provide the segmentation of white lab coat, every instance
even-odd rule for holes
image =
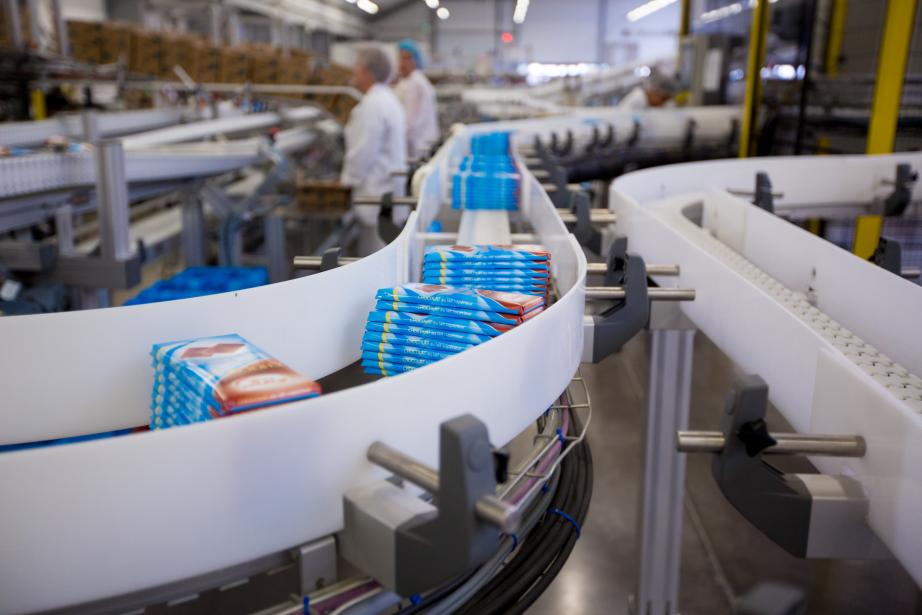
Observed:
[[[395,92],[406,113],[407,125],[407,141],[409,158],[416,158],[420,156],[439,139],[439,131],[436,96],[434,88],[421,70],[416,69],[407,77],[400,80],[395,87]]]
[[[403,196],[406,180],[404,176],[394,177],[394,173],[406,171],[406,128],[404,112],[397,98],[387,85],[375,84],[351,112],[344,131],[346,149],[340,183],[352,187],[353,195],[378,197],[389,191],[396,196]],[[363,229],[359,242],[359,251],[362,257],[384,246],[377,234],[377,221],[381,206],[355,205],[353,213]]]
[[[619,101],[616,107],[622,110],[641,110],[649,108],[649,102],[642,86],[635,86],[632,90]]]

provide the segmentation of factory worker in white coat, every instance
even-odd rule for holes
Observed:
[[[398,44],[399,60],[398,67],[400,79],[395,86],[395,92],[406,112],[407,122],[407,135],[408,155],[410,159],[418,158],[426,153],[439,139],[439,131],[436,94],[432,85],[422,71],[423,63],[421,51],[415,42],[409,39],[404,39]]]
[[[618,109],[633,111],[666,106],[675,94],[677,89],[674,81],[658,71],[653,71],[642,84],[635,87],[616,104]]]
[[[395,176],[406,171],[407,152],[405,115],[400,103],[388,85],[392,70],[388,56],[380,48],[369,47],[358,50],[352,84],[364,94],[360,103],[352,110],[344,132],[346,149],[340,183],[351,187],[354,197],[379,197],[388,192],[401,197],[406,180],[405,175]],[[359,256],[365,256],[385,246],[378,234],[379,205],[356,205],[353,212],[361,227],[358,243]]]

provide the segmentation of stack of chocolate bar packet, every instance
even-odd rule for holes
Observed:
[[[379,289],[376,294],[376,309],[369,314],[362,343],[362,365],[366,373],[390,376],[408,371],[442,359],[487,341],[539,314],[545,308],[545,297],[538,295],[482,289],[461,288],[443,285],[415,283],[396,287]]]

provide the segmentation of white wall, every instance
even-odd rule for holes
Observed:
[[[625,16],[628,11],[642,4],[646,0],[531,0],[525,23],[516,27],[510,19],[515,0],[452,0],[444,4],[452,11],[449,20],[435,20],[435,49],[433,65],[443,68],[472,69],[485,61],[510,63],[525,62],[559,63],[598,62],[619,65],[635,61],[652,60],[676,54],[680,1],[636,22],[628,22]],[[429,42],[432,11],[420,0],[371,23],[370,31],[376,39],[391,41],[406,37]],[[497,39],[502,30],[513,32],[513,44],[502,44]],[[599,19],[605,12],[604,45],[599,45]],[[498,25],[495,16],[495,2],[500,3],[502,17]]]
[[[626,13],[636,7],[643,4],[645,0],[613,0],[609,4],[605,57],[607,62],[613,65],[619,65],[636,61],[650,61],[665,57],[677,55],[678,47],[678,32],[681,13],[681,2],[677,2],[635,22],[629,22],[626,17]],[[637,57],[631,57],[630,48],[636,49]]]
[[[65,19],[92,21],[102,21],[106,20],[106,13],[105,0],[61,0],[61,6],[62,12]]]

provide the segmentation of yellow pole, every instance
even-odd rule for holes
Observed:
[[[681,16],[679,32],[680,41],[690,33],[691,6],[691,0],[682,0],[681,5]]]
[[[834,76],[838,74],[844,32],[845,20],[847,12],[847,0],[833,0],[832,12],[831,14],[825,61],[826,74],[830,76]]]
[[[746,78],[746,85],[739,145],[739,157],[744,158],[753,154],[752,145],[761,97],[761,69],[764,64],[765,54],[765,40],[767,36],[769,21],[769,0],[757,0],[753,11],[750,34]]]
[[[893,151],[898,123],[903,83],[910,49],[917,0],[888,0],[887,8],[879,55],[869,131],[866,148],[866,154],[885,154]],[[858,216],[856,225],[852,252],[862,258],[869,259],[877,247],[882,227],[881,215]]]
[[[892,153],[893,149],[899,113],[902,89],[910,48],[917,0],[889,0],[878,60],[876,80],[866,152],[870,154]]]
[[[42,89],[37,88],[31,91],[31,108],[32,112],[31,115],[33,120],[43,120],[47,118],[47,114],[45,102],[45,96]]]

